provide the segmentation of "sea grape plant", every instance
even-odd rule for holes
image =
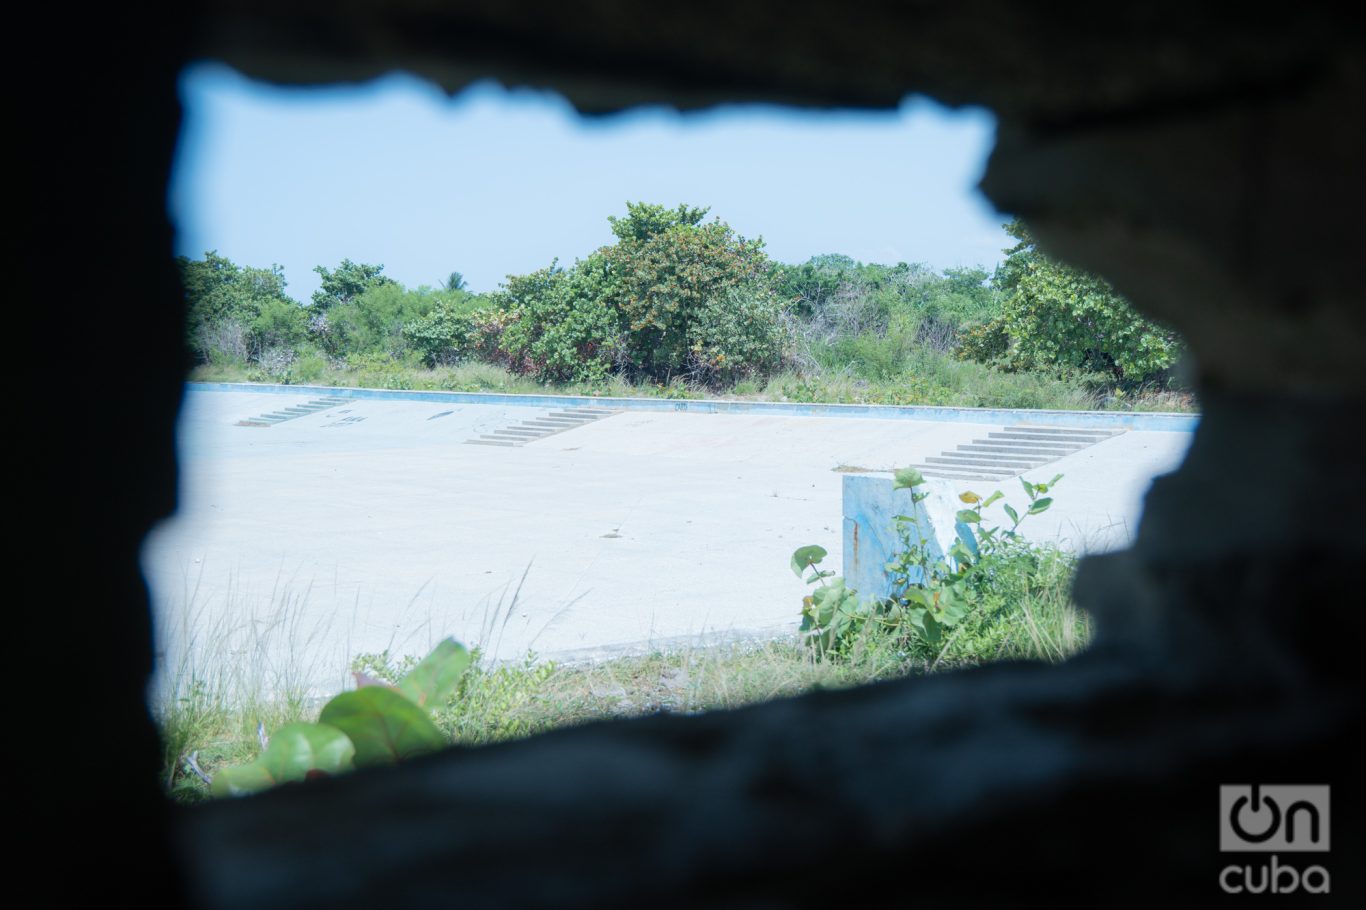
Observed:
[[[892,580],[892,595],[882,599],[862,597],[833,572],[817,568],[828,552],[814,544],[797,549],[790,563],[798,578],[810,570],[806,583],[821,586],[803,600],[801,631],[818,654],[840,650],[871,624],[897,635],[938,646],[947,631],[962,623],[981,602],[984,584],[999,563],[1023,543],[1018,528],[1029,517],[1046,511],[1054,501],[1047,494],[1062,477],[1060,473],[1047,482],[1035,483],[1019,478],[1030,504],[1022,514],[1007,502],[1001,507],[1012,523],[1008,527],[983,525],[983,512],[1005,496],[999,489],[986,498],[967,490],[957,497],[965,507],[956,512],[957,537],[943,555],[930,539],[931,529],[914,515],[897,515],[894,520],[902,546],[885,567]],[[893,490],[910,489],[913,506],[928,498],[923,475],[912,467],[895,472]]]
[[[259,756],[250,763],[221,769],[213,776],[211,788],[215,796],[241,795],[257,792],[277,785],[337,775],[356,768],[393,764],[441,749],[449,743],[447,737],[434,725],[429,712],[445,705],[473,660],[467,648],[452,639],[446,639],[393,686],[357,672],[357,689],[336,695],[323,707],[317,723],[295,723],[284,726],[269,738]]]

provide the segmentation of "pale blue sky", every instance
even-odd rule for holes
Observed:
[[[796,263],[820,253],[843,253],[864,261],[994,266],[1011,240],[999,229],[1003,220],[975,190],[993,139],[994,119],[982,109],[952,111],[925,99],[909,99],[897,113],[798,113],[768,106],[736,106],[688,116],[653,108],[602,119],[581,119],[556,95],[479,84],[452,99],[414,77],[394,76],[353,88],[284,89],[256,84],[219,65],[199,65],[181,77],[187,119],[170,196],[179,253],[196,258],[213,248],[242,265],[283,264],[292,296],[306,301],[318,282],[312,266],[334,266],[343,258],[384,264],[386,273],[409,286],[440,283],[454,269],[476,290],[492,290],[508,275],[529,272],[558,257],[565,265],[612,240],[606,216],[623,213],[626,200],[707,206],[744,236],[762,235],[773,258]]]

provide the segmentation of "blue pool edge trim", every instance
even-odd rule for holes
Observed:
[[[348,398],[535,407],[540,408],[587,407],[642,411],[717,414],[764,414],[776,416],[893,419],[984,424],[1025,424],[1064,427],[1118,428],[1145,431],[1194,432],[1201,415],[1164,412],[1120,412],[1044,410],[901,405],[804,403],[691,399],[624,398],[571,395],[490,393],[412,390],[393,390],[324,386],[207,382],[186,382],[186,391],[241,392],[342,397]]]

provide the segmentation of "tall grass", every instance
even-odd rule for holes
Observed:
[[[1065,378],[1038,372],[1007,372],[973,361],[964,361],[907,331],[816,340],[794,354],[791,368],[771,376],[743,378],[729,389],[712,389],[679,379],[667,384],[634,383],[619,374],[593,383],[564,383],[550,387],[491,363],[473,362],[428,368],[414,362],[369,358],[338,364],[310,354],[301,357],[280,373],[270,373],[257,364],[222,362],[200,365],[191,373],[191,380],[211,382],[272,382],[326,386],[522,394],[559,394],[608,397],[721,398],[743,400],[1076,410],[1104,409],[1190,411],[1196,407],[1190,393],[1168,390],[1155,384],[1126,392],[1108,387],[1096,377]]]
[[[331,686],[341,686],[346,665],[341,654],[330,654],[318,644],[331,620],[308,620],[309,585],[299,589],[279,577],[264,599],[236,588],[231,578],[221,598],[206,594],[197,578],[179,601],[157,605],[158,669],[149,689],[149,707],[161,730],[166,786],[173,792],[188,784],[186,762],[202,751],[213,761],[234,761],[249,753],[261,727],[269,730],[290,722],[309,718],[318,709],[320,698]]]
[[[1040,549],[1027,560],[1008,561],[995,583],[992,597],[948,641],[930,647],[870,624],[836,656],[816,654],[792,631],[724,643],[701,639],[665,650],[562,664],[529,654],[520,660],[492,661],[479,652],[451,704],[435,715],[453,743],[473,746],[525,737],[556,728],[602,719],[729,709],[820,689],[834,689],[1010,658],[1057,662],[1077,653],[1089,640],[1090,624],[1069,599],[1073,557],[1058,550]],[[197,627],[189,614],[164,655],[155,712],[162,727],[167,787],[182,802],[205,798],[208,786],[186,767],[190,757],[209,774],[218,766],[249,761],[260,751],[260,733],[294,721],[316,719],[322,700],[310,683],[320,669],[341,676],[330,658],[324,667],[291,666],[280,654],[299,659],[311,642],[301,611],[308,594],[280,589],[264,614],[234,623],[219,619]],[[372,676],[397,680],[419,656],[386,651],[355,656],[348,666]],[[520,587],[487,610],[480,635],[495,654],[502,626],[516,605]]]

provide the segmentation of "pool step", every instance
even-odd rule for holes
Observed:
[[[1042,466],[1126,432],[1126,430],[1061,428],[1021,425],[987,433],[987,437],[958,446],[955,450],[924,459],[924,464],[914,465],[924,476],[957,480],[1004,480]]]
[[[342,404],[348,403],[350,399],[335,397],[312,399],[303,404],[286,407],[251,418],[240,420],[234,425],[246,427],[267,427],[334,408]]]
[[[608,417],[619,412],[600,408],[570,408],[531,418],[473,439],[466,440],[466,444],[516,447]]]

